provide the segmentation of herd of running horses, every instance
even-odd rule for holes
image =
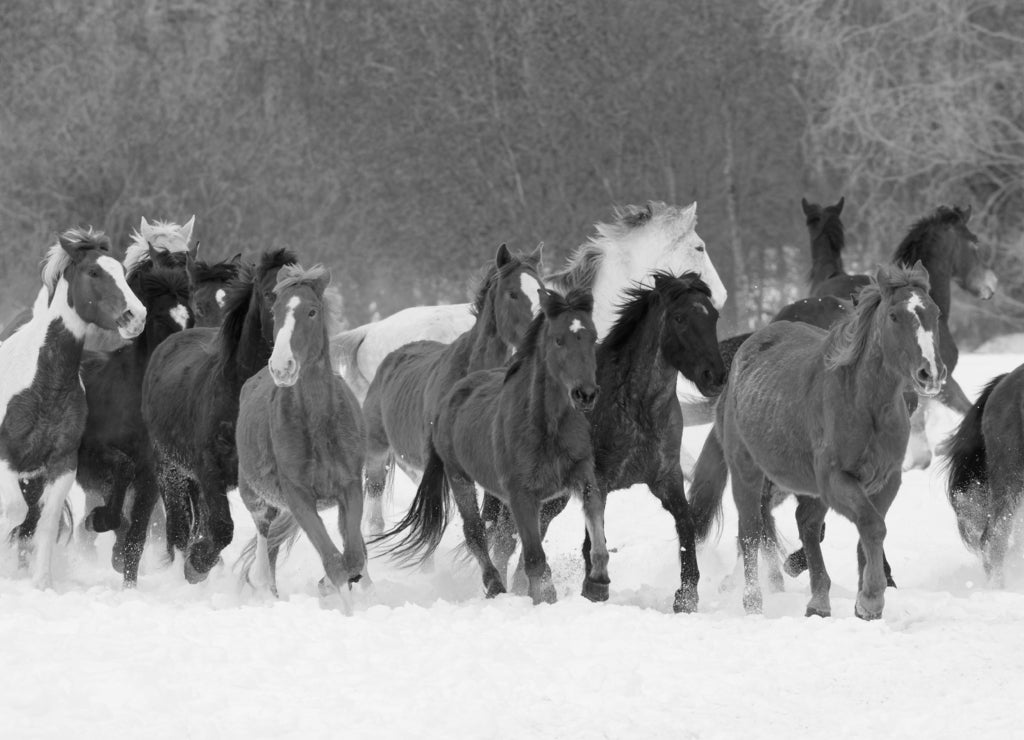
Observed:
[[[184,225],[142,220],[121,262],[99,230],[71,228],[45,253],[38,298],[0,334],[0,506],[16,555],[39,587],[50,585],[52,549],[71,535],[89,544],[99,532],[115,532],[112,563],[134,587],[147,534],[160,527],[170,558],[181,555],[189,582],[205,580],[234,536],[227,492],[236,487],[257,528],[240,559],[242,577],[256,589],[276,594],[276,565],[281,549],[305,532],[323,561],[322,595],[345,593],[355,581],[369,582],[367,552],[420,564],[437,549],[455,506],[489,598],[510,589],[549,603],[557,597],[543,548],[546,529],[574,494],[583,500],[584,597],[606,601],[611,577],[603,517],[609,492],[645,483],[675,520],[680,574],[675,611],[698,609],[697,544],[709,534],[731,477],[747,612],[761,611],[759,560],[765,559],[773,588],[783,580],[771,508],[793,493],[802,548],[783,562],[790,576],[809,569],[811,593],[807,615],[830,615],[829,584],[821,549],[826,511],[835,509],[857,526],[859,583],[854,612],[867,620],[882,616],[885,587],[895,585],[883,551],[886,512],[899,490],[910,436],[924,434],[927,405],[940,403],[965,416],[951,439],[918,445],[950,456],[949,495],[964,542],[980,553],[992,585],[1000,587],[1024,473],[1024,367],[992,381],[973,405],[952,377],[958,353],[948,327],[952,281],[982,300],[993,296],[997,281],[969,225],[970,210],[942,207],[912,225],[889,263],[864,276],[844,271],[843,201],[824,207],[803,201],[812,261],[808,297],[787,306],[765,328],[719,341],[716,322],[727,295],[696,228],[696,204],[628,206],[601,224],[558,273],[545,273],[541,249],[518,255],[503,244],[485,264],[471,304],[408,308],[378,322],[335,334],[330,326],[329,271],[319,265],[304,269],[290,249],[270,249],[250,261],[203,262],[192,245],[194,218]],[[383,508],[399,468],[419,486],[409,511],[387,530]],[[691,474],[681,465],[683,424],[714,423]],[[87,514],[75,530],[66,497],[75,481],[85,493]],[[337,506],[340,552],[319,512]],[[509,560],[521,544],[521,555],[509,582]]]

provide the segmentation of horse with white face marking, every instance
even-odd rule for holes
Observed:
[[[366,574],[366,552],[360,529],[363,499],[361,477],[364,458],[364,430],[358,401],[345,382],[334,373],[331,361],[324,292],[331,276],[321,265],[306,270],[298,266],[286,266],[280,271],[273,308],[274,348],[267,365],[244,384],[241,392],[236,435],[238,454],[238,488],[242,499],[254,519],[258,533],[241,555],[243,579],[276,595],[276,560],[281,545],[293,539],[302,528],[320,555],[326,574],[320,583],[321,594],[339,591]],[[339,529],[344,540],[344,553],[337,551],[317,510],[338,505]]]
[[[626,288],[637,284],[652,287],[650,274],[660,269],[674,274],[695,273],[709,286],[716,310],[724,305],[727,293],[713,265],[704,242],[696,232],[696,203],[682,208],[650,201],[645,207],[628,206],[616,212],[613,222],[596,224],[594,235],[574,252],[563,271],[546,278],[547,285],[563,293],[575,288],[591,291],[594,297],[593,319],[600,339],[607,334],[615,320],[617,307]],[[410,342],[425,339],[449,343],[473,326],[470,303],[447,306],[424,306],[405,309],[383,320],[343,332],[332,339],[339,370],[359,397],[363,397],[381,362],[392,351]]]
[[[228,259],[215,263],[207,263],[188,253],[186,267],[189,280],[192,311],[197,327],[215,327],[220,325],[223,321],[227,295],[227,286],[238,274],[241,263],[241,252]]]
[[[37,298],[31,319],[0,346],[0,497],[7,528],[23,523],[30,503],[41,502],[42,509],[36,533],[32,578],[40,588],[50,584],[50,560],[65,499],[76,473],[78,450],[84,429],[87,407],[79,370],[88,325],[118,331],[126,340],[138,335],[145,327],[146,309],[127,284],[123,266],[110,255],[109,239],[100,231],[74,229],[64,233],[47,254],[42,275],[44,286]],[[24,492],[20,480],[27,480]]]
[[[390,484],[394,461],[416,480],[427,463],[430,433],[440,400],[454,384],[470,373],[503,365],[523,338],[532,320],[540,311],[540,247],[529,256],[513,256],[503,243],[480,283],[472,309],[475,320],[473,326],[449,345],[427,340],[410,343],[390,353],[380,365],[370,385],[363,406],[367,430],[366,494],[369,502],[371,531],[378,535],[384,528],[382,508],[383,498]]]

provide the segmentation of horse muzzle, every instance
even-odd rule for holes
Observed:
[[[272,379],[277,387],[290,387],[295,385],[299,377],[300,369],[300,363],[292,357],[282,361],[272,357],[268,364],[268,369]]]
[[[122,338],[127,339],[132,339],[141,334],[145,327],[147,313],[145,307],[140,305],[137,309],[127,309],[117,318],[116,323],[117,329]]]
[[[918,395],[929,398],[933,397],[939,394],[946,379],[946,372],[944,367],[937,376],[932,374],[927,367],[920,367],[914,376],[913,383],[915,391]]]
[[[591,411],[595,406],[599,390],[597,385],[587,384],[577,386],[572,389],[570,393],[570,399],[573,406],[577,409],[586,412]]]

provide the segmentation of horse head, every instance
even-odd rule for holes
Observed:
[[[544,316],[542,334],[537,340],[541,343],[547,372],[565,391],[571,406],[583,412],[593,409],[597,397],[595,345],[597,336],[592,319],[593,299],[589,292],[578,290],[571,291],[565,297],[542,288],[539,293],[542,312]]]
[[[950,215],[946,220],[946,237],[950,242],[952,277],[963,289],[984,300],[991,299],[998,285],[998,278],[988,266],[988,261],[980,248],[978,237],[967,227],[971,214],[971,207],[965,209],[955,208],[949,209],[939,209],[948,211]]]
[[[190,306],[190,291],[186,276],[178,269],[157,266],[142,273],[139,280],[142,301],[147,310],[146,327],[143,335],[150,351],[158,345],[171,334],[194,326],[194,321]]]
[[[840,218],[846,198],[841,197],[837,203],[833,205],[822,206],[816,203],[810,203],[804,198],[800,199],[812,247],[823,241],[834,257],[838,256],[845,243],[843,226]]]
[[[508,347],[515,347],[521,342],[534,317],[540,313],[540,301],[539,292],[543,285],[540,275],[541,257],[541,245],[529,255],[513,255],[503,243],[498,248],[493,265],[489,267],[473,304],[474,311],[480,320],[492,322],[497,335]]]
[[[939,309],[929,295],[930,287],[928,273],[919,259],[912,268],[894,265],[880,267],[875,278],[880,306],[878,311],[879,339],[884,363],[891,371],[908,379],[919,395],[931,397],[939,393],[948,373],[939,352]],[[871,307],[862,307],[873,286],[869,286],[862,292],[858,313]]]
[[[109,239],[101,232],[72,230],[61,235],[58,246],[62,253],[52,250],[46,269],[59,269],[68,286],[67,303],[84,322],[110,330],[116,329],[123,338],[130,339],[142,332],[146,319],[146,309],[127,283],[123,265],[111,256]]]
[[[307,270],[297,265],[290,265],[281,269],[275,289],[276,297],[272,308],[274,332],[273,351],[268,362],[269,373],[275,384],[280,387],[295,386],[304,365],[325,358],[329,361],[329,345],[325,320],[324,292],[331,279],[330,273],[321,265],[316,265]]]
[[[697,275],[689,272],[678,278],[664,271],[654,274],[654,290],[663,308],[661,339],[661,352],[666,361],[696,385],[705,396],[717,396],[725,382],[727,373],[720,351],[717,335],[718,312],[712,303],[710,289]]]
[[[196,255],[186,252],[186,271],[190,286],[191,308],[195,318],[196,326],[207,327],[219,326],[223,320],[225,302],[227,295],[227,285],[238,275],[241,263],[241,252],[237,253],[226,261],[210,264],[198,259],[198,245]]]

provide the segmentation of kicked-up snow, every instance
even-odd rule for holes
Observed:
[[[164,567],[160,542],[148,548],[138,589],[126,592],[109,564],[111,537],[100,536],[94,556],[79,546],[57,547],[54,590],[36,591],[9,548],[0,555],[0,737],[294,738],[732,738],[744,733],[752,737],[1005,737],[1022,733],[1020,698],[1024,683],[1024,575],[1019,554],[1006,591],[988,590],[980,563],[960,542],[939,468],[909,473],[889,514],[886,549],[899,588],[887,591],[884,619],[868,624],[853,617],[856,529],[837,515],[829,515],[824,551],[832,582],[832,619],[804,618],[809,579],[787,579],[785,593],[765,593],[764,616],[744,616],[739,589],[721,592],[718,585],[733,571],[735,520],[728,491],[722,538],[701,548],[700,613],[672,615],[672,598],[679,581],[673,520],[643,486],[611,496],[606,517],[612,582],[610,602],[596,605],[581,598],[583,519],[577,502],[552,524],[545,546],[559,592],[559,604],[534,606],[523,596],[483,599],[479,568],[454,551],[462,537],[456,517],[432,569],[400,570],[382,559],[371,559],[372,587],[352,590],[352,615],[316,595],[322,566],[305,538],[279,565],[277,601],[239,585],[233,562],[254,531],[251,520],[234,492],[235,540],[207,582],[191,587],[183,578],[180,559]],[[1017,366],[1024,356],[963,356],[955,375],[972,397],[989,377]],[[797,543],[792,500],[775,511],[781,532],[793,548]],[[400,475],[390,521],[408,505],[414,488]],[[687,430],[687,442],[697,451],[707,427]],[[944,431],[956,420],[947,415],[931,424]],[[76,489],[71,498],[80,519],[82,500]],[[334,528],[335,512],[323,517]]]

